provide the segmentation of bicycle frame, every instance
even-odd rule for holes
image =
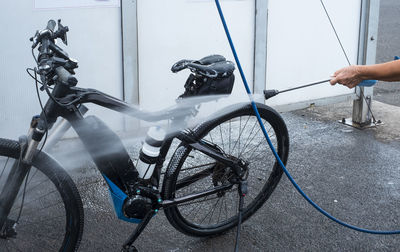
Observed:
[[[226,61],[224,57],[216,55],[203,58],[205,64],[197,64],[191,71],[200,74],[201,78],[189,82],[194,86],[185,86],[185,92],[175,106],[163,111],[153,112],[146,112],[107,94],[94,89],[75,88],[78,81],[74,76],[74,71],[78,66],[77,61],[69,58],[68,54],[54,43],[58,37],[66,44],[66,32],[69,30],[58,21],[58,30],[54,31],[56,21],[50,20],[45,30],[39,31],[31,38],[33,55],[38,67],[34,69],[36,85],[40,82],[49,97],[39,117],[33,117],[28,135],[20,137],[19,149],[14,148],[11,157],[16,159],[16,153],[20,154],[19,159],[13,163],[6,184],[0,194],[0,237],[6,239],[17,234],[15,229],[21,216],[30,170],[33,164],[48,173],[56,171],[64,176],[58,176],[56,181],[52,181],[62,195],[66,210],[70,209],[71,203],[76,211],[68,222],[73,218],[80,221],[71,229],[76,235],[74,246],[78,246],[82,233],[83,215],[82,202],[76,187],[68,175],[55,163],[51,166],[42,166],[45,162],[40,162],[42,155],[50,159],[46,154],[36,152],[44,137],[61,116],[65,120],[58,125],[50,143],[50,147],[55,144],[70,127],[74,129],[108,185],[117,217],[125,221],[140,223],[123,246],[123,251],[130,251],[134,249],[133,243],[157,211],[213,194],[224,195],[224,191],[232,189],[234,185],[238,185],[239,203],[238,221],[240,226],[243,209],[243,198],[247,191],[248,162],[228,154],[213,141],[202,140],[202,134],[206,134],[214,124],[221,126],[227,117],[242,113],[249,114],[244,110],[239,110],[231,114],[223,114],[198,126],[194,130],[176,131],[178,122],[187,122],[187,118],[197,114],[197,103],[186,103],[182,97],[189,97],[202,94],[231,94],[234,80],[233,72],[235,68],[232,62]],[[85,103],[91,103],[149,122],[170,120],[173,131],[166,136],[164,140],[157,140],[157,147],[161,147],[159,155],[147,162],[153,164],[155,159],[155,168],[149,180],[141,178],[121,140],[102,120],[94,116],[83,116],[86,112]],[[187,176],[177,181],[178,175],[186,157],[194,149],[213,159],[210,166]],[[177,198],[173,190],[179,190],[211,175],[213,180],[211,189],[193,192]],[[165,175],[163,191],[159,191],[161,172],[167,154],[175,137],[182,142],[174,155]],[[8,216],[22,186],[23,191],[19,214],[15,221]],[[220,71],[207,66],[221,61],[222,58],[229,66]],[[210,90],[206,89],[192,92],[198,80],[210,85]],[[203,79],[204,76],[211,78],[222,77],[229,77],[227,84],[215,80]],[[64,189],[72,189],[74,202],[69,203]],[[140,154],[141,162],[147,158],[144,147]],[[39,45],[39,53],[37,59],[33,50]],[[68,228],[63,243],[70,240]],[[170,208],[165,212],[169,214],[176,208]],[[221,89],[212,85],[222,83]],[[37,73],[40,75],[42,82],[37,80]],[[49,87],[54,85],[54,89],[50,92]],[[44,174],[48,177],[52,178],[52,174]],[[217,95],[209,100],[218,99]],[[167,214],[168,219],[174,218]],[[149,132],[147,140],[151,139]],[[221,175],[225,178],[215,178]],[[151,147],[150,141],[146,142]],[[69,184],[63,184],[66,180]]]
[[[84,118],[77,104],[66,108],[57,105],[52,99],[48,99],[35,128],[31,127],[27,151],[23,155],[28,155],[32,145],[35,151],[45,132],[37,129],[49,128],[55,123],[58,117],[62,117],[67,120],[77,133],[108,185],[112,196],[116,213],[119,218],[126,221],[138,223],[142,220],[125,217],[122,208],[124,202],[129,196],[132,183],[140,181],[137,171],[119,137],[98,118],[91,116]],[[74,96],[63,96],[64,93],[73,93],[81,96],[78,104],[91,103],[147,121],[151,122],[169,119],[172,121],[171,126],[194,114],[196,104],[186,105],[188,109],[182,111],[179,106],[172,107],[166,112],[148,112],[142,111],[116,98],[93,89],[85,89],[73,87],[69,87],[59,82],[54,88],[52,94],[66,103],[74,99]],[[161,148],[154,172],[150,180],[151,185],[158,190],[162,167],[173,140],[177,138],[197,150],[232,168],[237,175],[241,175],[242,170],[240,162],[229,159],[217,150],[186,132],[178,132],[168,135]],[[159,208],[169,207],[232,188],[233,184],[229,184],[171,200],[165,200],[159,199]],[[18,191],[4,190],[0,195],[1,199],[7,198],[6,204],[0,205],[0,226],[3,226]],[[15,169],[16,176],[8,176],[11,187],[19,189],[30,167],[30,162],[24,159],[23,165],[24,169]],[[192,176],[198,180],[212,173],[212,168],[204,172],[191,176],[190,180],[181,182],[185,185],[195,182]],[[70,126],[63,125],[57,134],[56,139],[61,137]],[[111,144],[110,150],[104,151]]]

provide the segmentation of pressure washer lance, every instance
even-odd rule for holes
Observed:
[[[264,90],[264,95],[266,100],[275,96],[281,93],[287,92],[291,91],[308,87],[325,83],[330,81],[332,79],[328,79],[326,80],[320,81],[304,85],[293,88],[288,89],[280,91],[276,90]],[[363,80],[362,82],[358,84],[358,86],[369,87],[370,87],[376,84],[377,82],[377,80]]]

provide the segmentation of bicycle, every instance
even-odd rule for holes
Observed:
[[[198,103],[184,103],[186,98],[204,95],[230,95],[234,80],[234,65],[222,56],[212,55],[197,61],[183,60],[174,64],[171,71],[176,72],[189,68],[192,72],[185,85],[185,92],[177,101],[177,105],[162,113],[142,111],[118,99],[93,89],[78,88],[74,70],[79,66],[69,55],[54,43],[58,39],[67,44],[68,27],[63,26],[59,19],[57,31],[55,21],[50,20],[45,29],[37,32],[32,39],[32,53],[38,66],[33,70],[38,94],[38,86],[48,94],[49,98],[43,107],[39,97],[42,110],[39,116],[34,116],[27,136],[20,137],[18,141],[0,139],[0,163],[3,167],[0,172],[0,250],[25,251],[74,251],[78,249],[83,231],[84,214],[80,195],[74,182],[60,164],[42,150],[48,132],[60,117],[69,123],[59,127],[55,143],[71,125],[76,132],[108,185],[118,219],[138,224],[134,231],[122,246],[122,251],[135,251],[134,242],[154,215],[160,210],[164,210],[167,220],[178,230],[190,236],[208,236],[220,234],[240,224],[256,212],[268,199],[280,181],[282,172],[274,157],[270,155],[252,108],[249,103],[232,105],[216,113],[212,118],[192,128],[168,134],[159,139],[147,137],[145,143],[159,150],[156,157],[148,157],[146,174],[137,169],[118,136],[95,116],[85,116],[85,103],[91,103],[150,122],[170,120],[172,125],[192,117],[198,110]],[[284,121],[276,111],[258,102],[257,106],[278,154],[285,164],[288,158],[289,144],[288,132]],[[174,139],[178,139],[180,143],[168,163],[165,173],[161,172],[167,154]],[[33,51],[37,46],[39,51],[37,59]],[[180,103],[187,107],[182,114]],[[145,155],[143,147],[139,157]],[[155,170],[148,173],[150,166]],[[160,186],[161,174],[164,180]],[[40,74],[41,82],[36,78]]]

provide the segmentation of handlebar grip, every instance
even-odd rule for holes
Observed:
[[[46,28],[52,31],[53,33],[56,26],[56,22],[53,20],[49,20]]]
[[[75,86],[78,82],[78,80],[63,67],[59,66],[61,67],[57,67],[56,70],[55,70],[58,77],[58,81],[68,85],[71,86]]]

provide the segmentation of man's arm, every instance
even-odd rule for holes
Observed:
[[[330,80],[331,85],[335,85],[337,83],[344,85],[350,88],[352,88],[359,84],[361,81],[370,79],[374,80],[391,81],[400,81],[400,60],[385,63],[372,65],[356,65],[343,68],[335,72],[331,81]]]

